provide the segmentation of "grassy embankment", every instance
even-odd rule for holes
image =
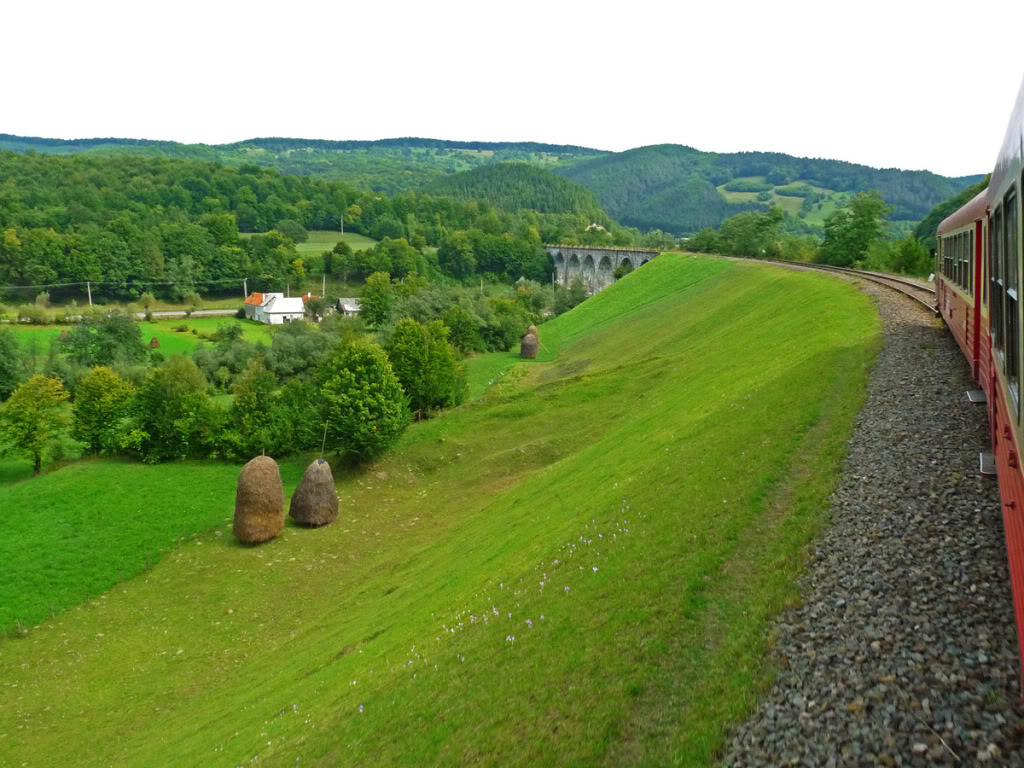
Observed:
[[[741,716],[771,673],[763,666],[766,620],[790,599],[804,546],[820,522],[878,339],[878,321],[868,299],[844,283],[756,264],[668,254],[541,328],[543,360],[510,369],[481,399],[410,429],[393,454],[366,470],[337,472],[342,517],[323,531],[291,528],[269,545],[247,550],[232,541],[229,524],[234,467],[198,480],[194,465],[139,467],[121,501],[95,492],[83,522],[110,536],[141,536],[121,519],[169,513],[196,498],[206,501],[214,530],[183,543],[146,572],[0,646],[0,759],[46,765],[68,757],[92,764],[161,765],[314,764],[708,764],[727,723]],[[61,479],[67,469],[3,488],[12,522],[3,532],[36,553],[28,563],[37,568],[55,548],[87,547],[98,539],[85,527],[48,536],[49,518],[70,505],[69,494],[114,481],[115,462],[81,464],[76,482]],[[286,491],[293,488],[301,462],[285,464]]]

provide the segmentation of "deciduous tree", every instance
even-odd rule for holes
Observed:
[[[60,380],[36,374],[19,386],[0,409],[0,443],[5,444],[12,450],[33,459],[34,473],[39,473],[44,459],[65,454],[70,443],[71,415],[67,403],[69,397]]]

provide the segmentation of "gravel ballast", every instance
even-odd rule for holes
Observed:
[[[888,289],[865,282],[864,289],[877,297],[884,328],[884,343],[870,377],[867,402],[858,417],[832,502],[831,521],[811,548],[809,563],[800,583],[801,603],[780,615],[774,634],[775,685],[761,696],[751,717],[730,732],[721,760],[725,766],[829,766],[1024,765],[1024,717],[1020,705],[1020,666],[998,487],[995,479],[978,476],[978,452],[990,448],[985,406],[969,404],[965,391],[975,388],[968,364],[946,328],[925,310]]]

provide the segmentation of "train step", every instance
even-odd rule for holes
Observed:
[[[980,474],[984,476],[995,476],[997,473],[997,467],[994,454],[990,452],[982,452],[979,454]]]
[[[969,390],[967,393],[968,400],[972,403],[980,403],[982,404],[987,403],[987,398],[986,393],[982,390]]]

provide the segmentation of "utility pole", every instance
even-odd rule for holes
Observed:
[[[324,299],[326,296],[326,275],[325,272],[322,276],[322,288],[321,299]]]
[[[248,297],[247,284],[247,278],[243,278],[243,297],[246,298]]]
[[[290,297],[290,282],[286,282],[286,297]]]
[[[344,232],[344,218],[342,213],[339,217],[340,227],[340,232],[343,236]]]
[[[90,308],[92,307],[91,290],[91,281],[87,281],[87,285],[88,301]]]

